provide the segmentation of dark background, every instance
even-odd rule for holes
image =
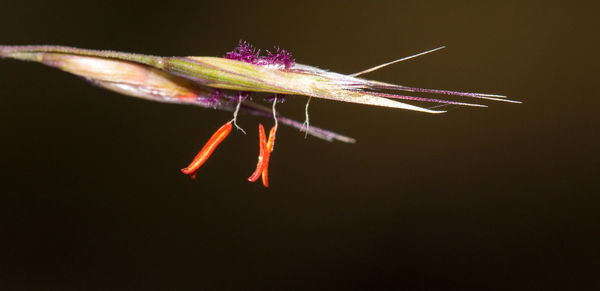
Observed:
[[[286,127],[280,129],[270,167],[271,189],[245,181],[257,163],[256,123],[271,123],[249,116],[239,117],[249,136],[234,132],[200,171],[195,182],[180,173],[213,131],[230,118],[230,113],[186,106],[155,103],[126,97],[94,87],[70,75],[38,64],[2,60],[0,64],[0,126],[2,162],[0,206],[0,288],[4,290],[259,289],[417,289],[598,290],[600,286],[599,190],[598,37],[597,8],[583,2],[483,1],[446,2],[418,1],[297,2],[165,1],[158,3],[31,1],[2,1],[0,13],[0,44],[53,44],[163,55],[221,56],[243,38],[261,49],[279,45],[292,51],[299,62],[350,74],[374,65],[442,45],[447,49],[369,74],[367,78],[413,86],[506,94],[524,104],[485,102],[490,108],[453,108],[448,114],[434,115],[313,99],[310,111],[312,124],[358,138],[356,145],[323,142]],[[278,107],[284,114],[302,120],[306,97],[294,96]]]

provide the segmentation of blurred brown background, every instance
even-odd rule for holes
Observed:
[[[518,105],[488,102],[489,108],[453,108],[448,114],[434,115],[314,100],[310,110],[312,124],[358,138],[358,144],[326,143],[285,127],[280,130],[270,167],[271,189],[245,181],[256,165],[256,125],[259,119],[242,115],[240,121],[250,134],[233,133],[192,181],[179,172],[218,126],[230,118],[230,113],[193,107],[154,103],[126,97],[94,87],[70,75],[39,65],[6,60],[0,61],[0,126],[2,161],[0,208],[0,290],[148,290],[323,289],[334,290],[392,288],[428,290],[452,289],[565,290],[598,290],[600,199],[598,183],[599,157],[598,26],[593,2],[531,1],[399,1],[313,2],[203,1],[120,2],[2,1],[0,13],[0,44],[53,44],[163,55],[221,56],[243,38],[262,49],[278,45],[291,51],[299,62],[350,74],[374,65],[442,45],[447,49],[369,74],[367,78],[413,86],[504,94],[525,103]],[[293,96],[278,109],[302,121],[305,97]]]

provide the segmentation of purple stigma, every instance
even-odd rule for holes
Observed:
[[[281,94],[274,94],[269,96],[264,99],[267,102],[272,102],[276,101],[277,103],[281,103],[285,102],[285,96],[287,95]]]
[[[212,102],[217,103],[219,103],[221,98],[222,96],[223,98],[223,93],[221,89],[215,89],[211,94],[210,98]]]
[[[284,49],[282,49],[279,47],[275,47],[275,53],[268,51],[267,50],[268,56],[264,57],[265,60],[270,64],[277,64],[283,66],[287,69],[288,69],[294,66],[295,62],[295,60],[289,52]]]
[[[260,50],[258,51],[250,44],[245,41],[240,40],[238,46],[232,51],[225,54],[224,58],[229,59],[255,64],[257,64],[260,58]]]
[[[242,101],[244,101],[250,98],[251,96],[251,92],[245,91],[239,91],[237,92],[237,96],[238,100],[240,97]]]
[[[284,67],[286,70],[294,66],[295,62],[291,54],[287,51],[278,47],[275,47],[275,51],[274,53],[267,51],[268,56],[260,56],[260,50],[258,50],[246,41],[240,40],[238,46],[232,51],[225,54],[223,58],[230,59],[258,65],[276,65]]]

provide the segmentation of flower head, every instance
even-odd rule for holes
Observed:
[[[240,128],[236,123],[238,111],[272,119],[275,121],[267,142],[262,124],[261,128],[259,163],[250,180],[255,182],[262,174],[264,186],[268,185],[267,172],[269,158],[272,150],[278,122],[304,131],[308,134],[330,141],[355,142],[352,138],[312,126],[308,127],[308,110],[305,124],[281,116],[275,109],[275,104],[283,99],[283,95],[302,95],[330,100],[403,109],[429,113],[442,113],[443,111],[398,101],[428,102],[436,105],[485,106],[477,103],[404,95],[393,92],[399,91],[435,94],[518,103],[500,95],[417,88],[386,83],[364,79],[359,76],[398,62],[440,49],[436,49],[397,60],[350,75],[335,73],[307,65],[297,64],[289,52],[278,47],[264,55],[247,42],[241,40],[237,47],[222,58],[214,57],[164,57],[108,51],[89,50],[57,46],[0,46],[0,57],[39,62],[85,78],[96,85],[127,95],[162,102],[189,104],[233,112],[233,119],[220,128],[198,154],[192,163],[181,171],[194,177],[198,169],[208,158],[217,146],[230,132],[233,126]],[[272,102],[272,109],[250,101],[250,92],[264,92],[272,95],[267,100]]]

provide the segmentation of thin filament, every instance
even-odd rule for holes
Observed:
[[[309,120],[309,116],[308,111],[309,105],[312,98],[310,95],[305,106],[305,120],[300,129],[301,131],[304,130],[305,130],[305,137],[306,139],[310,128]]]
[[[274,121],[275,125],[276,128],[278,124],[276,109],[275,106],[276,108],[277,99],[277,95],[275,95],[273,102],[272,108]]]
[[[234,112],[232,121],[236,128],[242,132],[244,134],[246,134],[245,130],[238,125],[237,123],[237,119],[238,113],[242,102],[242,98],[241,94],[238,98],[238,101]]]

